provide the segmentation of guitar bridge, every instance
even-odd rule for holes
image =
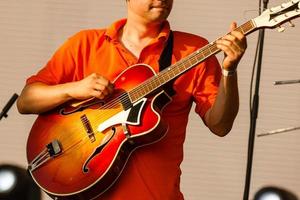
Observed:
[[[80,118],[82,123],[89,138],[91,142],[95,142],[96,138],[95,140],[95,135],[89,120],[86,115],[82,115]]]
[[[62,149],[60,144],[58,140],[53,140],[52,142],[45,146],[47,147],[38,155],[29,163],[28,168],[31,171],[33,171],[45,163],[50,159],[58,155],[62,152]]]

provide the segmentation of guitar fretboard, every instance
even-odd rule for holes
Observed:
[[[134,103],[157,89],[176,77],[180,75],[206,59],[211,56],[221,51],[216,46],[216,41],[208,44],[186,57],[174,64],[170,66],[151,78],[147,80],[143,83],[134,88],[127,93],[132,103]],[[245,35],[253,31],[256,27],[251,19],[250,20],[234,30],[241,32]]]

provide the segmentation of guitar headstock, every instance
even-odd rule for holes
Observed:
[[[288,21],[289,21],[290,25],[290,26],[294,26],[291,22],[290,20],[292,19],[300,16],[300,0],[291,0],[290,2],[284,3],[279,6],[273,7],[266,10],[259,16],[253,19],[253,21],[255,24],[257,28],[271,28],[280,27],[280,25]],[[284,30],[284,28],[280,28],[279,30],[280,32]]]

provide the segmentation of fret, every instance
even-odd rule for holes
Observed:
[[[198,51],[193,57],[195,60],[194,65],[202,61],[204,59],[202,58],[206,58],[205,57],[202,51]]]
[[[178,74],[182,71],[177,67],[175,68],[174,69],[175,73]]]
[[[153,79],[152,82],[152,83],[154,86],[154,87],[160,84],[157,83],[159,83],[157,79]]]
[[[162,85],[163,83],[163,79],[162,81],[161,77],[157,77],[157,79],[156,77],[157,85]]]
[[[177,68],[173,68],[171,71],[172,71],[172,77],[176,77],[178,73],[176,73],[175,69]]]
[[[158,85],[157,79],[152,79],[152,81],[151,81],[153,89],[158,88],[156,87],[160,85],[159,83]]]
[[[150,84],[145,84],[145,87],[147,91],[151,91],[151,89],[149,85]]]
[[[138,96],[140,96],[140,93],[141,87],[138,87],[136,91],[135,90],[135,95],[138,99]]]
[[[141,87],[141,92],[140,92],[142,96],[146,94],[147,94],[148,91],[147,91],[145,86],[143,84]]]
[[[165,82],[165,78],[162,73],[161,75],[157,77],[160,81],[160,85],[164,84]]]
[[[208,45],[207,49],[209,53],[208,53],[207,57],[208,56],[212,54],[211,48],[212,44],[211,43],[209,44]]]
[[[179,61],[175,66],[180,70],[180,72],[184,70],[185,69],[185,65],[184,67],[183,62],[185,60],[181,60],[183,61]]]
[[[172,70],[169,70],[169,76],[170,80],[177,75],[175,74],[174,70],[170,69]]]
[[[192,63],[190,58],[192,57],[190,56],[191,57],[187,57],[189,58],[185,60],[185,62],[186,68],[185,66],[186,69],[189,68],[189,67],[194,65],[194,63]]]
[[[148,81],[150,82],[148,84],[151,90],[152,91],[155,87],[155,86],[152,79]]]
[[[214,53],[218,52],[219,50],[217,47],[216,43],[214,42],[211,46],[211,52]]]
[[[199,52],[197,52],[196,56],[195,54],[195,58],[197,58],[197,61],[201,60],[206,57],[205,53],[205,49],[204,49],[206,46],[205,47],[199,50]]]
[[[254,30],[255,27],[251,20],[247,22],[242,25],[235,30],[237,30],[243,33],[244,34],[246,34],[253,30]]]
[[[186,68],[185,59],[183,59],[178,66],[181,71],[184,71]]]
[[[207,56],[211,55],[211,51],[209,47],[210,44],[208,44],[207,48],[204,49],[204,50],[205,57],[209,57]]]
[[[198,61],[197,57],[195,56],[194,56],[191,58],[191,62],[193,62],[193,64],[197,63]]]
[[[168,76],[167,78],[168,74],[167,72],[169,71],[164,72],[166,73],[161,74],[161,76],[164,81],[168,80]]]
[[[190,66],[194,65],[194,62],[193,64],[192,59],[187,59],[187,61]]]
[[[171,75],[172,71],[171,68],[168,68],[168,73],[164,74],[167,76],[167,80],[171,80],[172,77],[173,79],[172,73]]]

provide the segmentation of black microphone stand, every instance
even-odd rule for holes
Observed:
[[[7,113],[18,97],[18,94],[14,93],[13,95],[2,110],[0,114],[0,121],[4,116],[5,118],[9,116],[8,115]]]
[[[249,200],[249,194],[251,178],[253,155],[255,136],[256,122],[258,113],[259,101],[259,87],[260,83],[261,67],[263,53],[264,39],[265,32],[264,29],[260,29],[258,39],[259,37],[258,50],[257,67],[256,72],[256,76],[255,89],[252,102],[251,103],[251,109],[250,113],[251,113],[249,136],[248,143],[248,153],[247,162],[246,177],[245,182],[244,195],[243,200]],[[268,1],[269,0],[263,0],[263,10],[267,9]]]
[[[295,79],[297,80],[288,80],[276,81],[275,80],[273,84],[275,85],[279,85],[290,84],[300,83],[300,79]]]

